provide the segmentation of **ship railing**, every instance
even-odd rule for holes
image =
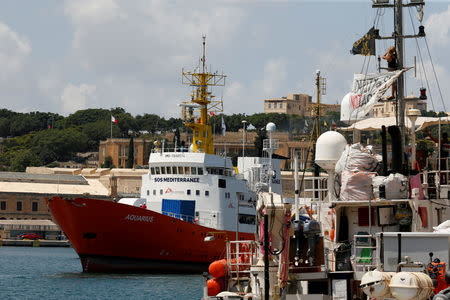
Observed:
[[[163,214],[171,217],[177,219],[185,221],[190,223],[194,223],[195,219],[194,216],[190,215],[181,214],[169,212],[163,212]]]
[[[327,199],[328,191],[328,177],[323,176],[313,177],[315,176],[311,177],[305,177],[304,180],[304,190],[303,188],[304,193],[303,197],[313,199],[313,201],[323,201]]]
[[[421,180],[424,185],[424,189],[428,198],[449,198],[448,192],[450,185],[450,158],[441,158],[440,163],[440,171],[439,168],[439,158],[427,158],[426,164],[425,168],[421,174]],[[442,187],[447,187],[447,189],[443,190]],[[439,191],[439,187],[441,188]]]
[[[251,266],[255,263],[257,247],[257,243],[253,240],[241,240],[237,241],[230,241],[227,244],[227,262],[230,278],[232,280],[238,281],[243,280],[249,280],[251,275],[250,270]]]
[[[357,234],[353,236],[352,257],[352,262],[353,268],[355,273],[364,273],[371,270],[375,269],[377,267],[376,250],[376,243],[372,235],[368,234]]]
[[[175,152],[179,153],[184,152],[189,152],[189,146],[184,146],[184,147],[166,148],[153,148],[151,151],[151,153],[171,153]],[[196,152],[200,152],[202,151],[198,151]]]

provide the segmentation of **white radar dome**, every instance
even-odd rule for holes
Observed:
[[[334,169],[336,163],[339,159],[345,149],[347,142],[343,135],[335,131],[328,131],[320,135],[316,143],[316,153],[315,162],[320,166],[326,170]]]
[[[276,127],[276,125],[274,123],[270,122],[266,125],[266,131],[271,132],[275,131]]]

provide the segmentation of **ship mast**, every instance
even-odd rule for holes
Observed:
[[[420,0],[412,1],[406,4],[403,4],[403,0],[394,0],[393,5],[386,1],[374,0],[372,7],[377,8],[389,7],[394,9],[394,32],[392,36],[384,37],[376,36],[375,39],[395,39],[395,44],[397,56],[398,68],[400,70],[404,68],[404,47],[403,40],[406,38],[416,38],[425,36],[424,30],[422,26],[419,27],[419,33],[416,35],[403,35],[403,7],[416,6],[422,6],[426,4]],[[405,153],[405,114],[404,91],[404,75],[403,73],[397,78],[396,99],[397,103],[396,120],[397,124],[399,127],[401,135],[401,153]],[[406,162],[405,161],[404,154],[401,157],[401,165],[404,166]]]
[[[183,108],[182,113],[182,117],[185,122],[185,125],[193,130],[193,152],[203,152],[209,154],[214,154],[213,137],[211,126],[211,117],[207,112],[223,112],[223,106],[222,99],[214,101],[214,97],[208,87],[217,86],[224,86],[226,75],[208,72],[206,65],[206,36],[203,36],[203,54],[201,60],[201,70],[197,71],[182,71],[182,83],[193,87],[193,91],[191,95],[191,101],[186,101],[181,104]]]

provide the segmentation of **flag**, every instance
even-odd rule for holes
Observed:
[[[353,47],[351,51],[350,49],[350,53],[354,55],[358,54],[366,56],[374,55],[375,56],[376,55],[375,50],[374,27],[372,27],[364,36],[353,44]]]
[[[118,125],[118,122],[115,118],[115,117],[111,115],[111,122],[117,123]]]
[[[224,121],[223,116],[222,117],[222,125],[221,123],[222,129],[222,135],[225,136],[226,129],[226,125]]]
[[[211,116],[215,116],[215,113],[212,111],[209,112]]]

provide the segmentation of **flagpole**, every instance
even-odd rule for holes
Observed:
[[[111,132],[111,140],[112,138],[112,122],[113,124],[112,119],[112,113],[111,116],[110,120]]]

